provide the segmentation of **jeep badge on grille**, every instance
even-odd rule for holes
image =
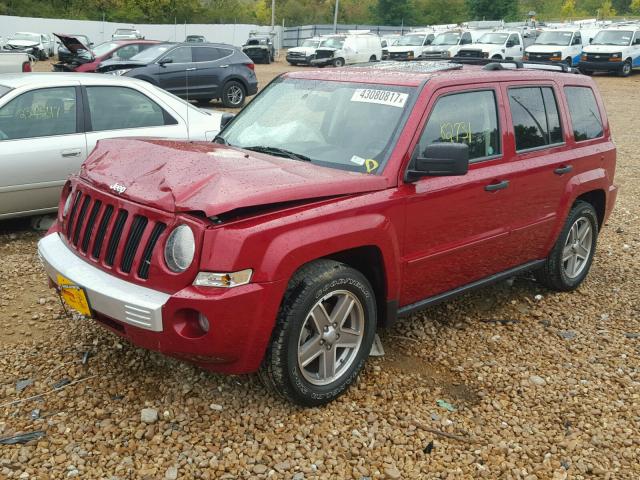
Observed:
[[[121,194],[125,192],[126,190],[126,186],[123,185],[118,183],[113,183],[109,188],[119,194]]]

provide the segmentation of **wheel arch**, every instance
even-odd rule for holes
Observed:
[[[579,201],[583,201],[588,203],[592,205],[596,211],[598,220],[598,229],[600,230],[602,227],[604,222],[606,207],[606,194],[604,190],[600,189],[596,189],[584,193],[580,195],[575,199],[574,204]]]

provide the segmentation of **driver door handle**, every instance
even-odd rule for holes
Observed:
[[[487,185],[484,187],[485,191],[491,192],[500,190],[508,188],[509,184],[509,180],[504,180],[500,182]]]
[[[566,165],[555,169],[554,172],[555,174],[560,175],[571,172],[573,168],[571,165]]]
[[[63,150],[60,152],[62,157],[65,158],[75,157],[80,156],[81,152],[81,149],[71,149],[69,150]]]

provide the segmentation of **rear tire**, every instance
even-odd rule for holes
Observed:
[[[343,67],[345,64],[345,60],[341,58],[337,58],[333,60],[333,66],[336,67]]]
[[[570,291],[579,287],[586,277],[590,269],[595,254],[598,232],[598,220],[596,211],[592,205],[583,201],[578,201],[572,208],[561,232],[543,267],[535,273],[537,280],[545,286],[553,290],[562,291]]]
[[[567,57],[564,62],[568,67],[572,67],[573,65],[573,63],[571,57]]]
[[[264,58],[264,63],[266,64],[270,64],[271,62],[271,55],[269,54],[268,53],[265,59]]]
[[[369,62],[376,62],[377,60],[376,56],[374,55],[372,55],[369,60]]]
[[[310,407],[321,405],[336,399],[355,381],[369,354],[375,335],[377,321],[375,296],[371,285],[360,272],[341,263],[329,260],[317,260],[301,268],[291,279],[280,309],[270,343],[258,374],[267,388],[286,399],[300,405]]]
[[[222,97],[222,101],[224,106],[230,108],[241,108],[245,101],[246,95],[244,87],[239,81],[231,80],[224,85],[223,90]]]
[[[502,57],[499,55],[495,55],[492,57],[490,57],[494,60],[502,60]]]

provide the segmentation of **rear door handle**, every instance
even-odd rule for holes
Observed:
[[[571,172],[573,168],[571,165],[567,165],[555,169],[554,172],[555,174],[560,175]]]
[[[81,149],[74,149],[70,150],[65,150],[61,151],[61,156],[65,158],[74,157],[76,157],[80,155],[81,153]]]
[[[229,67],[228,63],[227,65],[220,65],[219,68],[227,68]]]
[[[508,188],[509,184],[509,180],[503,180],[503,181],[496,183],[487,185],[484,187],[485,191],[489,191],[490,192],[504,189]]]

